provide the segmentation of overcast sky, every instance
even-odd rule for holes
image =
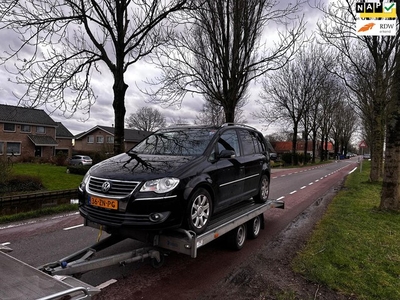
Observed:
[[[182,119],[192,123],[196,116],[201,111],[203,104],[203,100],[199,96],[188,94],[180,108],[176,107],[163,108],[157,105],[146,103],[147,96],[143,94],[138,90],[137,86],[145,87],[143,81],[147,78],[152,78],[157,75],[157,71],[154,67],[143,62],[139,62],[129,68],[125,76],[126,82],[129,86],[126,95],[126,117],[135,112],[140,108],[144,106],[149,106],[158,109],[166,118],[168,124],[173,120]],[[60,111],[54,111],[51,115],[54,121],[62,122],[74,135],[87,130],[97,125],[112,126],[114,122],[114,118],[112,104],[113,98],[112,87],[113,81],[109,70],[104,67],[102,69],[102,75],[94,74],[92,81],[92,85],[96,94],[98,97],[95,104],[91,108],[90,116],[86,115],[81,112],[77,112],[70,118],[65,118]],[[19,95],[26,89],[22,86],[13,85],[8,79],[12,76],[5,70],[4,66],[0,66],[0,104],[17,105],[18,100],[12,93]],[[254,83],[249,88],[250,100],[248,104],[243,108],[245,112],[245,117],[249,125],[253,126],[261,130],[264,134],[272,132],[277,129],[271,128],[267,129],[251,116],[251,112],[259,109],[254,100],[258,98],[261,86]],[[319,13],[305,4],[303,11],[307,23],[307,28],[310,32],[315,26]],[[16,40],[16,36],[6,32],[0,32],[0,51],[2,52]],[[49,112],[46,107],[37,107],[43,109]]]

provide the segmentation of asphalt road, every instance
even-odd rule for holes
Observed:
[[[199,249],[198,257],[194,259],[182,254],[171,253],[167,258],[164,266],[159,269],[152,268],[147,261],[130,264],[124,267],[114,266],[88,272],[81,277],[82,280],[96,286],[106,282],[116,282],[103,290],[96,298],[101,299],[155,299],[184,299],[195,298],[208,288],[211,284],[221,281],[227,276],[234,266],[240,264],[244,257],[251,256],[253,251],[262,245],[269,242],[303,211],[329,191],[336,188],[339,181],[357,166],[358,158],[353,158],[315,167],[308,167],[296,169],[290,169],[274,170],[271,179],[271,188],[270,199],[283,199],[285,203],[285,209],[271,209],[264,214],[266,228],[256,240],[248,240],[241,251],[237,252],[227,249],[222,238]],[[38,219],[25,222],[0,225],[0,244],[4,244],[13,249],[11,255],[35,267],[60,259],[96,242],[99,237],[99,231],[82,226],[82,218],[76,213]],[[127,251],[144,246],[140,243],[132,240],[127,240],[99,253],[98,257]],[[101,238],[107,235],[103,234]]]

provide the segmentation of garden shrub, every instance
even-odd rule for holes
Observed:
[[[61,151],[58,151],[55,157],[55,164],[58,166],[62,166],[66,165],[68,156],[67,154]]]
[[[42,181],[39,177],[28,175],[12,175],[1,185],[0,186],[0,195],[3,194],[7,193],[22,192],[37,191],[42,189],[43,187]]]
[[[6,158],[0,158],[0,188],[5,185],[6,185],[7,182],[9,177],[11,176],[12,169],[11,165],[7,160]]]

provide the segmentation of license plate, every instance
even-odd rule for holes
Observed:
[[[94,206],[110,209],[117,210],[118,208],[118,201],[116,200],[109,199],[97,197],[93,197],[93,195],[90,199],[90,204]]]

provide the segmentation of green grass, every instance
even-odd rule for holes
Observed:
[[[77,189],[84,175],[71,174],[67,173],[67,167],[45,164],[23,163],[18,163],[13,165],[12,169],[12,173],[16,175],[22,174],[23,175],[31,175],[40,178],[46,190],[51,191],[73,189]],[[68,211],[76,211],[78,206],[75,204],[65,204],[33,211],[9,215],[0,216],[0,224],[16,221],[39,217],[46,215],[55,214]]]
[[[300,273],[312,281],[322,284],[348,295],[354,295],[359,299],[400,299],[400,214],[391,212],[382,212],[377,209],[380,199],[381,183],[373,184],[368,182],[370,162],[363,164],[363,172],[356,171],[347,178],[344,189],[335,197],[322,220],[318,223],[307,245],[293,261],[293,267],[295,271]]]
[[[36,176],[40,178],[43,184],[45,189],[51,191],[58,190],[62,190],[73,189],[78,187],[84,175],[71,174],[67,173],[67,167],[63,166],[58,166],[47,164],[21,163],[18,163],[13,165],[12,170],[13,174],[19,174]]]

